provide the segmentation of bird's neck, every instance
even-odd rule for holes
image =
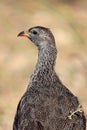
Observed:
[[[48,73],[48,69],[50,72],[53,71],[55,63],[57,51],[55,47],[56,46],[49,46],[49,45],[43,48],[40,48],[38,52],[38,63],[37,61],[35,72],[38,70],[39,71],[44,71],[45,68],[45,72],[46,70]]]
[[[54,73],[54,68],[57,52],[56,47],[54,46],[47,46],[44,48],[40,48],[38,52],[38,60],[34,71],[30,79],[30,85],[32,83],[48,85],[47,84],[49,85],[50,82],[52,82],[52,78],[55,72]]]

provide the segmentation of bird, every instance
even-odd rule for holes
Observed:
[[[18,37],[26,37],[37,47],[38,51],[38,59],[33,73],[30,78],[30,80],[28,86],[26,90],[21,98],[17,107],[17,110],[14,119],[13,126],[13,130],[86,130],[86,120],[85,116],[84,111],[77,97],[64,85],[55,71],[55,66],[57,54],[57,50],[54,36],[50,29],[46,27],[40,26],[30,27],[27,31],[23,31],[18,34]]]

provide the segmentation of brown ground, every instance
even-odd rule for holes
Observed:
[[[4,0],[0,2],[0,49],[1,47],[0,54],[0,130],[8,130],[12,129],[12,125],[16,108],[17,105],[20,98],[24,92],[27,86],[29,81],[29,77],[33,71],[37,58],[37,50],[35,46],[26,39],[24,38],[17,38],[17,34],[21,31],[26,29],[32,26],[39,25],[45,26],[51,28],[55,36],[56,40],[57,47],[59,51],[59,53],[56,64],[56,70],[63,82],[79,99],[84,109],[85,113],[86,116],[87,114],[87,78],[87,2],[84,0],[81,3],[81,0],[78,4],[78,0],[76,2],[71,0],[72,2],[62,0],[56,1],[58,0],[38,0],[36,1],[32,0],[18,1]]]

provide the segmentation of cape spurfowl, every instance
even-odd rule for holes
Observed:
[[[34,71],[31,77],[30,78],[30,82],[28,86],[26,91],[22,97],[18,105],[17,110],[15,117],[13,126],[13,130],[86,130],[86,122],[83,110],[82,109],[76,96],[73,95],[62,83],[56,73],[54,69],[55,62],[57,54],[57,51],[54,37],[50,29],[44,27],[38,26],[30,28],[28,31],[24,31],[18,34],[18,36],[24,36],[28,38],[37,46],[38,50],[38,60]]]

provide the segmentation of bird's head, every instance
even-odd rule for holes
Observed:
[[[27,37],[37,46],[39,47],[43,47],[47,45],[47,44],[54,45],[55,44],[55,40],[53,35],[51,31],[50,30],[50,29],[40,26],[35,26],[37,27],[33,27],[28,30],[29,31],[24,31],[19,33],[18,36],[22,36]]]

